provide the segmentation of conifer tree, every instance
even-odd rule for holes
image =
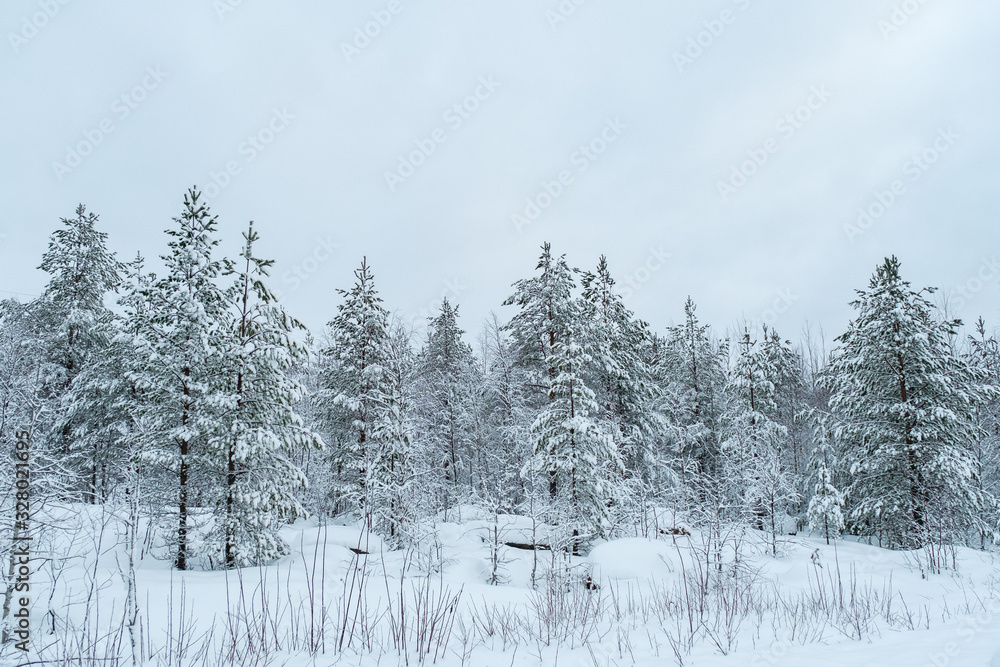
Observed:
[[[102,435],[102,414],[72,410],[73,419],[66,419],[67,405],[61,405],[74,399],[69,395],[74,380],[91,363],[100,361],[114,335],[113,316],[103,301],[109,293],[117,291],[124,267],[107,248],[107,234],[97,230],[98,215],[87,213],[82,203],[76,210],[75,218],[62,218],[62,227],[53,233],[39,268],[51,276],[43,293],[34,306],[45,364],[42,392],[53,404],[50,418],[43,428],[52,450],[61,453],[67,466],[82,478],[86,496],[94,504],[108,492],[102,483],[107,470],[107,453],[113,448]]]
[[[483,371],[482,402],[479,413],[485,427],[480,432],[482,443],[477,447],[478,459],[483,480],[480,485],[482,497],[496,514],[501,508],[510,513],[525,499],[525,480],[518,474],[524,462],[532,455],[533,446],[530,428],[535,412],[531,399],[536,390],[529,386],[526,369],[517,364],[512,342],[506,330],[500,325],[496,314],[492,313],[482,332],[481,340]]]
[[[700,323],[696,314],[696,306],[689,295],[684,306],[684,322],[668,328],[655,377],[662,388],[663,409],[670,425],[671,437],[680,458],[679,467],[683,481],[693,472],[711,485],[718,472],[719,440],[720,436],[719,425],[724,402],[723,389],[725,385],[725,350],[713,340],[709,326]]]
[[[995,396],[975,410],[975,418],[978,436],[973,448],[973,453],[980,470],[979,487],[983,497],[983,509],[977,530],[980,535],[980,546],[984,548],[988,539],[994,542],[1000,541],[1000,397]],[[974,333],[968,337],[969,348],[968,355],[970,363],[985,373],[988,384],[992,387],[1000,387],[1000,344],[994,335],[987,335],[985,322],[981,316],[975,324]]]
[[[581,543],[603,534],[603,520],[606,515],[610,489],[607,484],[613,471],[622,467],[612,438],[598,426],[599,410],[594,393],[585,383],[581,371],[592,359],[570,330],[560,339],[547,363],[556,369],[556,374],[550,384],[549,392],[552,400],[530,427],[534,438],[534,455],[528,466],[529,473],[548,473],[551,483],[559,489],[558,504],[563,506],[556,513],[563,521],[575,553]]]
[[[20,422],[27,410],[27,406],[34,401],[37,362],[32,353],[31,347],[25,344],[30,335],[32,327],[25,305],[13,299],[0,300],[0,436],[5,446],[13,444],[13,430],[24,426]],[[9,454],[14,450],[4,450]]]
[[[228,328],[221,332],[223,430],[209,441],[208,456],[221,470],[214,478],[225,480],[217,510],[216,532],[213,541],[226,568],[259,564],[289,552],[277,532],[285,521],[306,515],[294,492],[306,486],[306,476],[293,460],[302,449],[323,447],[321,439],[305,425],[292,406],[302,397],[303,387],[288,374],[291,365],[305,354],[304,348],[291,337],[304,326],[285,312],[264,282],[274,261],[261,259],[254,254],[254,245],[260,238],[250,222],[238,262],[226,261],[223,273],[235,279],[226,295],[229,301]]]
[[[100,355],[95,355],[74,380],[63,402],[63,421],[72,427],[71,436],[79,449],[96,451],[104,485],[109,486],[130,479],[137,479],[141,462],[140,454],[150,432],[144,416],[145,395],[138,383],[144,376],[146,359],[136,353],[136,349],[144,349],[145,339],[141,337],[149,325],[150,309],[148,298],[156,276],[143,272],[144,260],[138,253],[136,258],[125,265],[118,303],[123,312],[115,318],[113,327],[115,335]],[[126,482],[125,494],[133,492]]]
[[[587,339],[593,362],[580,372],[594,391],[604,417],[604,428],[615,441],[617,449],[634,475],[648,479],[655,478],[656,463],[663,453],[654,451],[666,428],[666,422],[656,408],[656,394],[645,350],[651,340],[646,322],[636,320],[633,313],[626,308],[621,297],[614,289],[615,282],[610,273],[606,259],[602,254],[595,272],[582,273],[581,332]]]
[[[764,325],[761,344],[775,371],[774,415],[770,416],[787,430],[787,447],[783,454],[784,462],[791,475],[798,475],[805,468],[807,460],[800,451],[803,442],[808,441],[810,437],[808,426],[805,420],[800,418],[805,405],[805,366],[803,358],[792,346],[791,341],[782,339],[775,328]]]
[[[728,400],[725,429],[728,436],[723,443],[724,466],[723,479],[735,516],[749,518],[755,527],[763,530],[768,522],[772,538],[772,551],[776,551],[776,537],[779,527],[779,516],[797,496],[790,476],[782,463],[781,451],[787,438],[787,429],[773,420],[777,407],[775,401],[777,369],[766,349],[745,330],[737,345],[737,357],[727,385]]]
[[[933,287],[914,292],[901,276],[899,260],[890,256],[876,270],[866,290],[858,290],[855,302],[856,317],[840,337],[825,379],[831,391],[829,405],[836,421],[833,432],[841,446],[852,482],[846,490],[850,526],[855,533],[880,536],[891,546],[913,547],[972,526],[983,505],[979,466],[971,450],[978,437],[973,412],[997,393],[985,385],[986,374],[952,352],[949,340],[961,322],[954,320],[938,321],[927,295],[934,293]]]
[[[413,536],[412,529],[418,513],[418,501],[414,467],[414,398],[413,393],[416,359],[410,344],[411,332],[399,320],[393,320],[389,325],[384,351],[383,381],[377,388],[373,401],[375,418],[370,442],[373,446],[369,478],[372,524],[379,533],[387,538],[391,545],[400,545]]]
[[[457,309],[445,298],[442,303],[440,313],[431,319],[426,341],[419,359],[420,388],[423,398],[421,408],[422,420],[421,433],[432,459],[432,470],[439,471],[445,510],[449,508],[461,494],[472,494],[474,460],[473,441],[474,420],[472,404],[475,385],[475,361],[471,347],[462,340],[463,332],[457,322]]]
[[[357,508],[367,528],[373,527],[372,482],[383,475],[376,467],[385,461],[382,450],[383,444],[377,437],[384,421],[384,399],[390,392],[386,358],[389,341],[389,325],[388,314],[375,288],[373,275],[365,258],[354,274],[357,282],[350,290],[337,290],[343,297],[336,316],[328,324],[329,345],[324,351],[323,388],[318,397],[326,411],[336,479],[332,491],[348,507]]]
[[[571,270],[566,263],[565,256],[553,257],[550,244],[544,243],[536,269],[541,273],[533,278],[520,280],[514,283],[515,293],[506,299],[503,305],[517,305],[519,310],[504,328],[510,335],[516,365],[525,372],[527,386],[534,389],[532,405],[537,412],[543,410],[555,400],[553,389],[559,370],[556,362],[560,357],[556,350],[566,344],[569,330],[579,321],[579,305],[573,297],[574,283]],[[548,471],[549,479],[548,485],[550,498],[555,498],[557,490],[556,479],[557,471],[553,468]]]
[[[215,256],[217,219],[201,201],[201,193],[193,188],[185,194],[183,211],[167,231],[169,253],[164,256],[165,274],[149,286],[143,297],[148,305],[138,322],[126,325],[137,330],[133,340],[136,357],[140,362],[131,379],[145,398],[142,408],[148,430],[142,454],[150,470],[164,477],[174,487],[164,498],[177,507],[177,521],[172,541],[177,569],[183,570],[189,567],[191,555],[189,536],[195,492],[203,503],[208,500],[209,476],[213,467],[207,451],[209,440],[219,436],[224,426],[221,413],[224,402],[219,390],[219,378],[224,377],[221,355],[227,302],[217,282],[223,265]]]
[[[837,468],[836,454],[824,417],[815,419],[814,430],[814,437],[816,445],[812,452],[810,463],[810,480],[812,484],[812,496],[808,502],[807,518],[810,529],[822,533],[828,545],[831,537],[838,538],[845,526],[843,514],[844,499],[842,494],[835,485],[834,475]]]
[[[502,305],[514,305],[520,308],[504,329],[510,333],[517,364],[530,372],[529,382],[539,391],[542,399],[539,403],[543,404],[552,399],[548,394],[550,384],[557,374],[557,369],[550,363],[557,345],[564,341],[567,329],[573,324],[578,316],[577,305],[573,298],[575,283],[564,256],[554,257],[549,243],[544,243],[536,269],[541,273],[533,278],[519,280],[514,283],[515,293],[506,299]]]

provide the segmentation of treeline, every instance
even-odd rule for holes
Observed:
[[[470,504],[490,513],[528,515],[549,527],[548,546],[579,551],[596,538],[633,530],[657,508],[669,508],[676,524],[660,530],[754,528],[771,536],[772,549],[783,532],[810,528],[831,540],[845,531],[897,548],[962,543],[985,547],[998,538],[998,419],[1000,408],[1000,347],[981,320],[967,337],[929,301],[930,289],[914,290],[902,277],[897,259],[887,258],[852,303],[856,313],[827,359],[808,343],[795,345],[767,326],[722,338],[700,320],[689,297],[680,324],[657,333],[625,307],[604,257],[592,271],[572,268],[545,243],[533,275],[515,282],[500,316],[485,321],[470,347],[459,324],[458,308],[445,300],[420,341],[385,308],[365,260],[318,341],[284,310],[267,284],[271,260],[261,259],[252,222],[237,258],[217,257],[216,219],[193,189],[167,233],[163,276],[146,271],[141,256],[125,264],[109,251],[96,216],[81,207],[55,231],[39,267],[51,276],[43,294],[32,302],[0,302],[0,441],[10,461],[16,431],[28,429],[32,440],[32,484],[37,493],[77,503],[141,502],[161,545],[179,569],[259,564],[288,553],[278,531],[297,517],[351,515],[395,546],[414,542],[430,517],[446,518]]]

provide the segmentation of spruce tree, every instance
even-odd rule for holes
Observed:
[[[373,395],[374,415],[369,483],[370,488],[372,524],[379,533],[387,538],[391,545],[399,546],[412,536],[412,528],[418,514],[416,477],[414,471],[414,377],[416,370],[416,359],[410,344],[412,332],[396,319],[390,322],[384,350],[383,380]]]
[[[519,280],[514,283],[515,292],[504,301],[503,305],[514,305],[520,308],[504,329],[510,333],[517,364],[530,373],[529,381],[539,394],[541,405],[552,399],[548,392],[550,384],[557,374],[557,369],[551,363],[557,345],[565,341],[566,331],[578,316],[578,308],[573,296],[575,283],[564,256],[554,257],[549,243],[544,243],[536,269],[541,273],[533,278]]]
[[[808,443],[812,441],[813,435],[807,418],[806,366],[804,358],[791,342],[782,338],[774,327],[763,325],[762,349],[774,371],[774,410],[770,418],[785,429],[786,436],[778,453],[781,467],[787,474],[798,495],[799,501],[788,507],[789,513],[796,517],[797,526],[805,526],[808,522],[806,502],[812,490],[808,488]]]
[[[0,455],[6,455],[5,461],[12,461],[17,432],[24,430],[31,432],[34,438],[52,406],[42,392],[46,354],[37,337],[38,319],[35,313],[37,302],[23,304],[14,299],[0,300]],[[11,474],[13,470],[0,465],[0,469]],[[13,482],[12,474],[9,479],[0,480]]]
[[[144,437],[149,433],[143,416],[146,397],[137,383],[143,376],[146,360],[136,353],[146,342],[141,336],[148,330],[150,311],[148,299],[156,275],[143,272],[144,259],[139,255],[125,266],[118,305],[123,312],[114,321],[114,336],[107,347],[84,367],[75,379],[63,403],[65,424],[76,425],[71,435],[80,449],[92,448],[99,453],[100,466],[109,483],[121,482],[130,468],[135,475],[139,461],[137,457],[145,442]]]
[[[525,480],[519,473],[524,462],[533,454],[533,443],[530,428],[535,412],[531,401],[537,390],[529,386],[527,370],[517,364],[513,343],[507,331],[501,326],[495,313],[491,313],[482,333],[481,340],[483,370],[482,393],[479,415],[483,428],[476,430],[480,437],[477,451],[482,480],[480,484],[481,494],[495,516],[502,509],[510,513],[525,500]]]
[[[990,400],[976,409],[975,416],[978,436],[973,447],[973,453],[980,470],[979,487],[983,497],[983,507],[977,529],[980,536],[980,546],[985,549],[986,541],[1000,542],[1000,396],[992,396]],[[975,333],[968,338],[969,349],[967,355],[970,362],[986,374],[986,381],[993,387],[1000,387],[1000,343],[994,335],[987,335],[985,321],[980,316],[975,325]]]
[[[516,305],[520,308],[503,329],[510,334],[515,363],[525,374],[526,385],[532,389],[532,407],[539,413],[555,400],[553,389],[559,370],[556,362],[560,357],[557,350],[566,345],[569,329],[579,321],[579,305],[573,297],[575,283],[564,256],[553,257],[550,244],[544,243],[536,268],[541,274],[514,282],[515,293],[506,299],[502,305]],[[549,498],[555,498],[557,491],[557,471],[553,468],[548,471]]]

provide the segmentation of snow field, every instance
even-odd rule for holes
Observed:
[[[724,545],[703,531],[650,539],[636,535],[597,543],[585,557],[494,544],[531,542],[532,522],[526,517],[485,515],[463,507],[446,521],[425,525],[420,549],[387,551],[382,541],[355,526],[300,521],[282,531],[293,553],[266,566],[236,570],[178,572],[148,551],[137,567],[139,616],[132,629],[139,637],[136,655],[150,665],[326,665],[338,664],[541,665],[835,665],[1000,666],[1000,593],[994,559],[989,553],[963,548],[954,549],[955,569],[930,570],[924,552],[889,551],[861,543],[802,536],[786,537],[773,558],[768,537],[755,531],[732,532]],[[49,524],[61,529],[42,533],[36,545],[32,593],[32,659],[51,664],[134,664],[125,614],[127,565],[117,517],[90,505],[50,510]],[[4,664],[23,664],[25,656],[7,653]],[[534,536],[544,536],[547,527],[535,525]]]

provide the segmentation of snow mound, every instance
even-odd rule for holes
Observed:
[[[635,579],[644,580],[652,578],[665,578],[673,576],[680,570],[676,548],[670,543],[642,538],[625,538],[597,545],[591,552],[587,560],[593,564],[594,576],[596,580],[615,579]]]

